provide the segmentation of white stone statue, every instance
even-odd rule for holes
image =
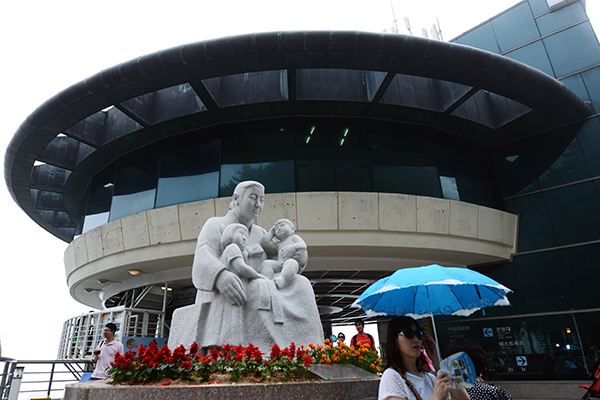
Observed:
[[[265,197],[263,184],[253,181],[246,181],[236,185],[228,213],[222,217],[214,217],[207,220],[199,235],[193,263],[192,280],[198,292],[195,305],[179,308],[174,312],[168,344],[171,349],[181,344],[188,346],[195,342],[204,347],[228,344],[246,346],[251,343],[267,353],[275,343],[284,348],[293,342],[297,344],[322,343],[323,332],[311,284],[301,273],[308,259],[306,245],[300,237],[294,234],[294,227],[291,221],[278,221],[269,233],[253,222],[262,212]]]
[[[277,252],[277,260],[266,259],[261,266],[261,273],[272,279],[275,273],[280,273],[278,277],[274,278],[275,285],[278,289],[282,289],[286,287],[292,282],[296,274],[302,273],[308,260],[307,245],[298,235],[295,235],[295,227],[291,221],[287,219],[280,219],[275,224],[267,234],[263,236],[261,243],[262,247],[269,253]],[[277,242],[272,239],[277,238]]]

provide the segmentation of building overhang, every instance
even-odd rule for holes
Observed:
[[[287,116],[361,117],[423,125],[494,147],[545,132],[583,120],[591,112],[581,99],[564,84],[538,70],[517,61],[468,46],[397,34],[321,31],[297,31],[248,34],[187,44],[140,57],[105,70],[64,90],[37,108],[18,129],[8,147],[5,158],[5,179],[11,196],[27,214],[47,231],[66,241],[71,240],[85,190],[94,174],[122,155],[165,137],[220,124]],[[239,81],[241,75],[245,81],[275,82],[276,89],[261,97],[256,90],[242,93],[236,98],[225,98],[218,93]],[[348,83],[364,79],[364,93],[309,89],[316,80],[326,80],[335,72]]]

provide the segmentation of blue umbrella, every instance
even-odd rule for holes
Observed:
[[[510,304],[506,296],[510,289],[488,277],[475,271],[464,268],[443,267],[435,264],[430,266],[401,269],[390,276],[379,280],[364,291],[352,306],[363,309],[368,316],[377,315],[408,315],[418,318],[435,315],[450,315],[467,316],[480,309],[492,306],[506,306]]]
[[[493,306],[506,306],[511,305],[505,295],[512,290],[486,276],[475,271],[464,268],[443,267],[435,264],[430,266],[400,269],[390,276],[379,280],[365,290],[351,306],[363,309],[368,316],[383,315],[408,315],[418,319],[428,316],[441,315],[467,316],[480,309]],[[432,325],[435,331],[435,320]]]

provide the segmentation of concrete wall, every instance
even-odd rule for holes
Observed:
[[[279,218],[288,218],[296,224],[297,231],[308,244],[310,257],[308,270],[337,269],[363,269],[394,270],[404,267],[436,263],[448,266],[464,266],[508,260],[516,249],[517,216],[490,208],[452,200],[397,194],[341,192],[320,192],[316,193],[288,193],[266,195],[264,210],[257,223],[268,230]],[[76,238],[65,251],[66,278],[72,295],[78,300],[93,307],[101,307],[100,299],[114,293],[143,285],[190,277],[192,260],[197,237],[204,222],[210,217],[224,215],[228,209],[230,198],[220,198],[151,210],[113,221],[91,230]],[[101,278],[114,282],[106,287],[100,286],[96,281]],[[141,270],[144,274],[133,277],[127,272],[131,269]],[[85,293],[83,288],[97,288],[99,292]]]

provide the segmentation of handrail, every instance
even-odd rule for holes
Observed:
[[[0,357],[0,362],[4,362],[4,367],[2,373],[0,381],[0,400],[7,400],[9,395],[10,389],[12,385],[12,379],[16,365],[16,360],[9,358]]]
[[[75,383],[79,381],[84,373],[93,371],[94,361],[83,359],[75,360],[23,360],[7,359],[1,358],[0,361],[6,362],[1,380],[0,393],[0,400],[8,400],[15,368],[18,367],[24,367],[19,393],[44,393],[48,397],[53,393],[63,391],[66,383]],[[40,388],[40,384],[47,384],[47,386]]]

